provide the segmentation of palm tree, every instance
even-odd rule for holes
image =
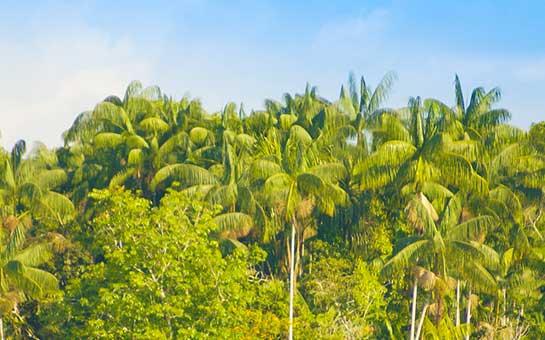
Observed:
[[[455,79],[455,104],[452,108],[434,98],[426,100],[425,106],[434,107],[442,115],[438,124],[442,132],[446,132],[454,140],[448,145],[449,151],[460,154],[476,164],[478,168],[482,162],[486,163],[494,153],[503,148],[506,142],[510,142],[520,134],[520,130],[505,124],[511,118],[511,114],[507,109],[493,107],[501,99],[501,91],[497,87],[486,92],[481,86],[472,91],[470,103],[466,106],[460,80],[456,74]]]
[[[450,132],[458,138],[462,138],[466,135],[473,140],[483,140],[492,128],[499,126],[508,121],[511,117],[510,111],[503,109],[496,109],[492,107],[501,99],[501,93],[500,89],[496,87],[488,91],[481,87],[475,88],[472,92],[469,104],[466,106],[461,84],[457,74],[455,77],[455,106],[451,108],[439,101],[433,99],[429,100],[429,104],[438,105],[443,114],[441,121],[441,128]]]
[[[443,134],[438,131],[438,114],[432,106],[426,110],[422,107],[420,98],[412,98],[406,111],[400,111],[397,115],[387,114],[382,115],[380,127],[374,130],[374,139],[381,141],[376,151],[367,158],[355,166],[353,175],[359,180],[361,189],[377,189],[393,182],[404,193],[408,194],[427,191],[427,194],[432,196],[443,195],[447,185],[463,190],[481,193],[488,191],[486,181],[474,171],[469,161],[462,156],[445,150],[445,146],[448,142]],[[405,120],[401,117],[405,112],[409,115]]]
[[[491,230],[496,221],[490,216],[479,216],[464,220],[460,195],[451,195],[440,219],[432,205],[425,197],[421,198],[417,195],[409,203],[406,208],[407,220],[418,233],[401,241],[403,247],[390,259],[385,264],[383,270],[388,273],[396,269],[410,266],[423,266],[431,268],[430,272],[446,283],[449,278],[449,272],[461,279],[470,280],[474,286],[491,291],[495,285],[495,280],[482,264],[496,266],[499,261],[496,251],[477,241],[486,231]],[[419,270],[413,284],[413,296],[411,326],[411,338],[414,339],[417,290],[418,282],[426,272]],[[442,300],[440,293],[437,297],[436,314],[440,315]],[[439,323],[440,317],[436,317]],[[457,315],[459,310],[457,305]]]
[[[139,82],[133,82],[128,86],[123,100],[115,96],[110,96],[96,106],[93,111],[81,114],[69,130],[64,133],[65,144],[70,146],[69,151],[76,151],[77,171],[81,173],[83,169],[97,170],[90,173],[106,174],[110,186],[126,185],[131,188],[143,190],[145,196],[156,199],[158,195],[157,185],[166,180],[173,175],[188,168],[194,173],[205,174],[196,167],[176,166],[184,163],[191,155],[202,154],[211,143],[202,146],[203,140],[214,142],[213,136],[210,140],[208,130],[196,125],[206,122],[200,102],[183,98],[178,102],[162,95],[158,87],[143,88]],[[92,180],[99,187],[103,186],[100,181]],[[84,184],[84,190],[89,190],[89,185]]]
[[[389,71],[382,79],[374,90],[367,84],[363,76],[361,76],[359,90],[357,87],[354,73],[350,73],[348,81],[348,91],[343,85],[341,88],[339,103],[344,112],[353,117],[352,124],[356,130],[356,145],[360,148],[364,155],[370,151],[366,135],[376,122],[377,117],[383,112],[381,105],[388,97],[394,82],[397,77],[395,73]]]
[[[8,313],[15,313],[16,317],[20,318],[17,311],[17,302],[25,298],[34,299],[39,298],[45,294],[54,291],[58,289],[57,279],[47,271],[37,268],[41,265],[48,261],[51,257],[50,246],[52,242],[57,242],[63,238],[52,234],[53,240],[47,243],[41,242],[26,243],[25,233],[30,226],[28,219],[9,219],[3,222],[0,250],[0,339],[4,339],[4,330],[3,325],[4,317]]]
[[[28,158],[23,158],[26,151],[26,143],[20,139],[15,145],[9,154],[0,155],[0,214],[3,219],[18,220],[28,215],[33,219],[46,223],[51,223],[63,225],[73,217],[74,208],[72,202],[62,194],[54,190],[59,188],[66,182],[67,178],[65,171],[57,166],[58,160],[55,153],[50,151],[44,146],[39,144],[31,153]]]
[[[258,146],[259,156],[251,167],[251,172],[254,182],[262,183],[264,205],[272,210],[272,214],[278,216],[277,221],[282,225],[291,225],[291,242],[289,242],[285,231],[290,275],[290,322],[289,329],[290,339],[293,335],[293,300],[296,277],[299,270],[301,250],[304,244],[304,227],[301,223],[302,219],[309,216],[315,208],[327,215],[334,215],[335,205],[346,203],[346,194],[336,183],[346,175],[346,170],[342,164],[322,160],[313,144],[313,140],[309,133],[300,125],[295,124],[290,127],[286,140],[281,144],[279,130],[271,129],[266,139]]]

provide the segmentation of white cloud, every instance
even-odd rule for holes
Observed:
[[[381,8],[360,16],[338,19],[322,24],[311,39],[296,40],[297,44],[278,49],[276,45],[218,38],[214,41],[202,40],[196,27],[194,32],[176,40],[174,32],[161,32],[160,39],[171,37],[170,41],[148,43],[119,37],[88,26],[66,27],[43,31],[36,25],[30,38],[20,39],[0,36],[0,76],[0,130],[3,136],[0,144],[10,148],[17,139],[40,140],[49,145],[59,145],[61,132],[68,128],[77,114],[92,107],[107,95],[121,94],[130,80],[139,79],[145,84],[158,84],[168,94],[180,96],[188,92],[202,99],[207,108],[214,111],[229,101],[244,101],[247,109],[259,108],[265,98],[280,98],[284,92],[302,91],[307,80],[318,87],[321,94],[334,100],[349,71],[364,74],[371,85],[375,85],[384,73],[393,70],[399,74],[399,81],[394,84],[392,96],[386,105],[393,106],[405,105],[409,96],[435,97],[448,103],[453,101],[453,80],[455,72],[460,75],[467,95],[475,86],[500,86],[505,97],[501,104],[514,112],[513,124],[525,127],[532,121],[545,120],[545,104],[542,100],[541,83],[545,78],[545,57],[492,57],[464,52],[442,41],[445,46],[439,48],[423,37],[400,37],[394,14]]]
[[[1,144],[9,148],[18,139],[25,139],[29,142],[39,140],[49,145],[59,145],[61,133],[68,128],[77,114],[94,106],[96,102],[110,94],[119,94],[132,79],[147,79],[152,73],[153,63],[141,55],[137,49],[127,40],[115,40],[107,34],[85,27],[80,27],[54,33],[39,33],[28,39],[18,40],[1,39],[0,54],[4,59],[0,66],[0,74],[4,75],[0,83],[0,116],[2,137]]]
[[[376,9],[364,16],[352,18],[345,18],[328,23],[322,26],[316,36],[316,43],[318,44],[334,42],[340,43],[351,44],[355,43],[359,45],[363,42],[377,39],[377,34],[381,34],[387,28],[387,24],[390,19],[388,11],[381,9]]]

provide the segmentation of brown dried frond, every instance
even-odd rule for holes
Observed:
[[[451,277],[448,277],[446,281],[446,284],[449,290],[451,290],[455,289],[457,284],[457,280]]]
[[[308,227],[304,229],[303,234],[303,240],[307,240],[317,235],[317,231],[316,229],[311,227]]]
[[[239,228],[232,230],[227,230],[223,231],[220,233],[220,237],[226,239],[240,239],[245,237],[249,235],[252,229],[252,225],[250,224],[245,224]]]
[[[435,319],[439,315],[443,315],[444,311],[445,308],[443,304],[439,305],[436,303],[431,303],[428,308],[428,312],[431,318]]]
[[[63,252],[67,249],[68,243],[68,242],[63,235],[62,235],[58,233],[50,232],[46,235],[47,237],[51,243],[52,248],[55,252],[59,252],[59,253]]]
[[[422,192],[418,192],[417,195],[418,200],[421,202],[428,212],[433,220],[434,222],[438,221],[439,217],[439,216],[432,204]]]
[[[418,282],[421,287],[426,290],[430,290],[434,288],[436,281],[436,276],[433,272],[426,270],[425,270],[419,278],[418,276]]]
[[[2,314],[11,312],[15,307],[18,302],[21,301],[21,295],[16,291],[10,291],[0,296],[0,311]]]
[[[302,220],[303,220],[311,216],[312,213],[316,204],[315,205],[315,201],[313,198],[307,197],[300,201],[296,208],[295,214],[296,214],[297,219]]]
[[[9,216],[3,218],[2,224],[4,229],[8,230],[11,234],[16,227],[19,222],[19,219],[13,215],[9,215]]]
[[[413,266],[411,270],[412,274],[416,277],[414,278],[420,278],[426,270],[425,268],[418,266]]]

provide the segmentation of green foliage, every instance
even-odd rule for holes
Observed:
[[[316,314],[315,329],[317,337],[325,339],[344,338],[373,338],[378,336],[383,330],[385,318],[385,297],[386,289],[379,280],[376,271],[372,271],[366,263],[360,260],[355,261],[345,257],[321,257],[317,254],[319,259],[312,264],[312,271],[306,277],[303,284],[303,289],[306,293],[305,299],[309,304],[311,310]]]
[[[64,135],[65,146],[52,150],[40,144],[27,154],[25,141],[20,141],[10,150],[0,149],[1,310],[6,332],[9,337],[146,339],[153,338],[285,338],[288,331],[288,281],[292,258],[295,293],[294,333],[296,339],[406,338],[411,328],[423,338],[493,337],[500,338],[544,338],[545,208],[545,123],[535,123],[527,132],[509,125],[510,111],[496,106],[501,96],[499,89],[476,88],[465,98],[459,77],[455,77],[453,107],[432,98],[412,97],[404,108],[382,108],[396,77],[390,72],[373,89],[363,77],[358,81],[351,75],[334,103],[319,96],[317,89],[308,84],[302,94],[285,94],[281,101],[266,100],[264,110],[247,114],[242,107],[229,102],[222,110],[208,115],[199,101],[186,97],[174,101],[155,86],[144,88],[140,82],[131,82],[122,97],[110,96],[77,117]],[[292,230],[295,234],[295,251],[289,246]]]
[[[99,212],[90,225],[95,236],[90,247],[96,250],[95,263],[85,267],[80,275],[67,282],[65,299],[50,312],[61,310],[66,318],[59,324],[57,337],[92,338],[196,338],[217,337],[234,338],[258,336],[268,337],[281,332],[281,324],[276,315],[259,307],[273,302],[277,289],[274,281],[262,280],[253,267],[264,259],[263,251],[256,247],[235,250],[226,257],[222,256],[217,242],[208,239],[208,235],[217,228],[212,219],[215,213],[200,201],[190,200],[180,193],[171,193],[163,198],[158,208],[152,208],[149,201],[135,197],[128,192],[95,191],[91,195]],[[266,306],[278,312],[274,306]]]

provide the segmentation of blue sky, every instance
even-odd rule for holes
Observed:
[[[265,98],[279,99],[283,93],[303,91],[306,81],[317,86],[321,95],[334,100],[350,70],[365,75],[371,84],[376,84],[384,73],[395,70],[399,78],[386,105],[393,107],[404,105],[410,96],[436,97],[452,105],[454,73],[459,73],[467,96],[474,86],[500,87],[504,93],[500,105],[513,111],[513,124],[526,128],[533,122],[545,119],[545,22],[542,18],[545,4],[539,1],[234,1],[181,0],[176,1],[21,1],[3,0],[0,12],[0,117],[1,145],[10,146],[16,139],[41,140],[52,146],[61,144],[60,133],[68,127],[79,112],[89,109],[109,94],[122,94],[129,81],[137,78],[148,85],[157,84],[168,94],[178,97],[187,94],[201,99],[210,111],[219,110],[227,101],[244,102],[246,107],[260,109]]]

